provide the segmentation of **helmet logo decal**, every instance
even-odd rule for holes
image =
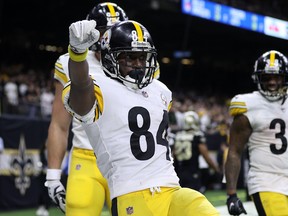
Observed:
[[[111,35],[110,30],[109,30],[105,32],[102,38],[101,43],[101,48],[103,49],[107,48],[105,49],[110,49],[109,44],[110,37]]]

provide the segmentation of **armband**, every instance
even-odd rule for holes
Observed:
[[[83,53],[78,54],[72,51],[70,44],[68,47],[68,52],[71,59],[76,62],[81,62],[85,60],[87,56],[88,52],[88,49],[85,49],[87,50]]]
[[[61,169],[47,169],[46,180],[59,180],[61,179],[61,175],[62,171]]]

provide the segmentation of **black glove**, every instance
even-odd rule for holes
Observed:
[[[237,216],[243,213],[246,214],[247,214],[246,210],[245,210],[242,202],[237,196],[237,194],[231,194],[233,195],[228,195],[227,202],[226,202],[229,214],[231,215],[235,215]]]

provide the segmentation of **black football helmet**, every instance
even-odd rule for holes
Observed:
[[[145,27],[136,21],[129,20],[127,21],[123,21],[115,24],[107,31],[104,34],[101,41],[101,60],[104,72],[109,76],[117,79],[127,86],[133,89],[141,89],[143,88],[152,82],[154,72],[157,66],[157,62],[156,58],[157,54],[155,47],[150,34]],[[128,75],[124,77],[120,72],[119,67],[118,56],[122,53],[130,53],[133,52],[146,52],[146,65],[141,68],[134,68],[130,71]]]
[[[95,20],[96,22],[96,29],[99,30],[101,36],[107,29],[108,29],[113,25],[118,22],[128,20],[128,18],[125,12],[121,7],[114,3],[108,2],[103,2],[105,3],[100,3],[98,4],[94,7],[92,9],[89,13],[86,18],[86,20]],[[90,48],[90,49],[99,51],[100,49],[100,42],[97,43]]]
[[[278,51],[273,50],[266,52],[256,60],[254,67],[254,71],[252,75],[252,79],[257,85],[259,92],[270,101],[275,101],[280,99],[286,95],[287,94],[288,80],[288,62],[287,57],[286,57],[281,53]],[[283,82],[281,86],[280,85],[278,91],[274,91],[272,92],[267,89],[263,86],[263,81],[262,76],[264,75],[266,76],[270,74],[271,75],[276,75],[283,76]]]

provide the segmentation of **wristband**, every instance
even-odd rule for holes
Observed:
[[[47,169],[46,180],[59,180],[61,179],[61,175],[62,171],[61,169]]]
[[[88,47],[84,53],[82,53],[78,54],[72,51],[70,44],[68,47],[68,52],[71,59],[76,62],[81,62],[85,60],[87,56],[88,52]]]

